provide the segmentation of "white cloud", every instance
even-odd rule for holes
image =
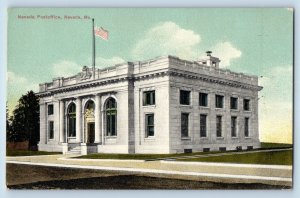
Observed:
[[[291,65],[283,65],[285,66],[281,66],[271,67],[265,72],[266,74],[262,76],[263,77],[259,79],[259,84],[264,87],[268,86],[272,86],[268,89],[274,89],[282,87],[283,85],[288,86],[292,86],[293,68],[293,66]],[[283,83],[284,81],[284,85]]]
[[[196,46],[200,43],[201,39],[200,35],[195,33],[194,31],[185,29],[170,21],[166,22],[160,23],[152,28],[146,32],[144,37],[140,40],[136,44],[132,51],[133,57],[137,59],[142,59],[151,58],[156,56],[167,55],[167,54],[174,55],[184,58],[193,58],[197,57],[196,50],[195,51]]]
[[[119,57],[113,57],[106,59],[108,58],[98,57],[96,59],[96,67],[101,68],[112,66],[113,66],[117,64],[125,62],[125,60]]]
[[[219,58],[220,58],[221,62],[220,63],[220,67],[228,67],[233,59],[240,58],[242,54],[242,52],[238,49],[233,46],[230,42],[226,41],[227,42],[221,42],[217,44],[211,48],[213,52],[213,55]]]
[[[82,66],[74,62],[66,60],[62,60],[62,61],[55,63],[52,65],[53,73],[54,76],[52,77],[67,77],[75,74],[79,72],[80,72]]]
[[[34,92],[38,91],[38,83],[31,81],[23,76],[14,72],[10,71],[8,71],[7,74],[7,86],[8,88],[7,95],[8,93],[7,98],[9,99],[8,103],[8,107],[10,111],[11,112],[15,107],[19,98],[22,96],[20,95],[26,94],[28,91],[33,90]]]
[[[38,85],[35,83],[22,76],[11,71],[8,71],[7,73],[8,87],[12,88],[13,92],[19,92],[15,89],[25,90],[26,91],[32,90],[36,90],[38,89]],[[24,93],[24,90],[23,92],[20,93]]]
[[[53,77],[66,77],[74,75],[78,73],[83,69],[81,68],[85,65],[79,65],[78,63],[71,61],[67,60],[63,60],[53,64],[52,67]],[[115,65],[116,64],[125,62],[122,58],[118,57],[105,58],[101,57],[97,57],[96,60],[96,67],[98,68],[102,68]],[[91,63],[91,58],[90,58],[86,61],[89,63]],[[92,66],[88,65],[86,65],[90,67]]]

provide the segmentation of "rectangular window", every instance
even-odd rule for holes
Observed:
[[[219,151],[226,151],[226,147],[219,147]]]
[[[220,95],[216,95],[215,98],[216,108],[223,108],[224,98],[224,96]]]
[[[206,93],[199,93],[199,105],[202,106],[206,106],[204,107],[208,106],[208,94]]]
[[[48,115],[53,115],[54,111],[53,109],[53,105],[51,104],[49,105],[48,106]]]
[[[249,111],[250,109],[250,100],[248,99],[244,99],[243,103],[243,107],[245,111]]]
[[[49,127],[48,125],[49,130],[48,128],[49,132],[49,139],[53,139],[54,137],[54,122],[53,121],[49,121]]]
[[[236,123],[237,117],[231,117],[231,136],[233,137],[237,137],[237,132]]]
[[[146,114],[145,117],[145,125],[146,133],[146,137],[153,136],[154,136],[154,114]]]
[[[216,116],[216,136],[218,137],[222,137],[222,116],[218,116],[220,115]]]
[[[245,118],[244,123],[244,133],[245,137],[249,137],[249,118]]]
[[[207,115],[201,114],[200,117],[200,137],[207,137]]]
[[[143,92],[143,105],[146,106],[151,105],[155,105],[155,91],[153,90],[151,91],[147,91]]]
[[[188,137],[189,119],[189,114],[187,113],[181,113],[181,137]]]
[[[190,105],[190,91],[182,90],[180,90],[180,104],[185,105]]]
[[[238,109],[238,98],[232,97],[230,99],[230,105],[231,109]]]
[[[252,150],[253,148],[253,146],[247,146],[247,150]]]

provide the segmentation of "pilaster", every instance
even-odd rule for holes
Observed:
[[[60,100],[59,103],[59,142],[62,142],[60,143],[66,142],[65,139],[67,139],[63,136],[65,136],[64,131],[64,127],[65,129],[64,125],[65,113],[64,111],[65,105],[63,100]]]
[[[96,94],[98,95],[95,95],[95,113],[94,111],[95,119],[95,143],[99,143],[101,139],[100,140],[101,132],[101,111],[100,113],[101,106],[100,108],[101,104],[101,100],[100,95]]]
[[[76,100],[76,142],[81,142],[82,130],[82,100],[79,96]]]

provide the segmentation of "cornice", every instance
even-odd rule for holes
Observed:
[[[76,90],[89,88],[101,86],[120,82],[129,81],[137,81],[151,79],[159,77],[169,76],[176,77],[182,77],[182,78],[198,80],[205,82],[214,83],[227,86],[240,88],[247,89],[255,91],[259,91],[263,88],[261,86],[253,85],[237,81],[210,76],[202,74],[193,73],[191,72],[174,69],[170,69],[162,71],[157,71],[154,73],[150,73],[133,75],[129,76],[122,76],[114,78],[105,79],[93,81],[89,81],[82,83],[72,85],[64,86],[48,90],[44,92],[36,93],[40,97],[45,97],[60,93],[68,92]]]
[[[196,74],[191,72],[185,71],[181,71],[172,69],[169,73],[170,76],[177,77],[181,77],[189,79],[193,79],[200,80],[204,82],[214,83],[227,86],[240,88],[249,89],[254,91],[258,91],[262,90],[263,87],[256,85],[252,85],[250,84],[232,80],[219,78],[202,74]]]

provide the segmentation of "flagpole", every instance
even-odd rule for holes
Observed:
[[[93,75],[93,79],[95,79],[95,39],[94,24],[94,18],[92,18],[92,49],[93,47],[92,51],[93,55],[92,56],[92,63]]]

